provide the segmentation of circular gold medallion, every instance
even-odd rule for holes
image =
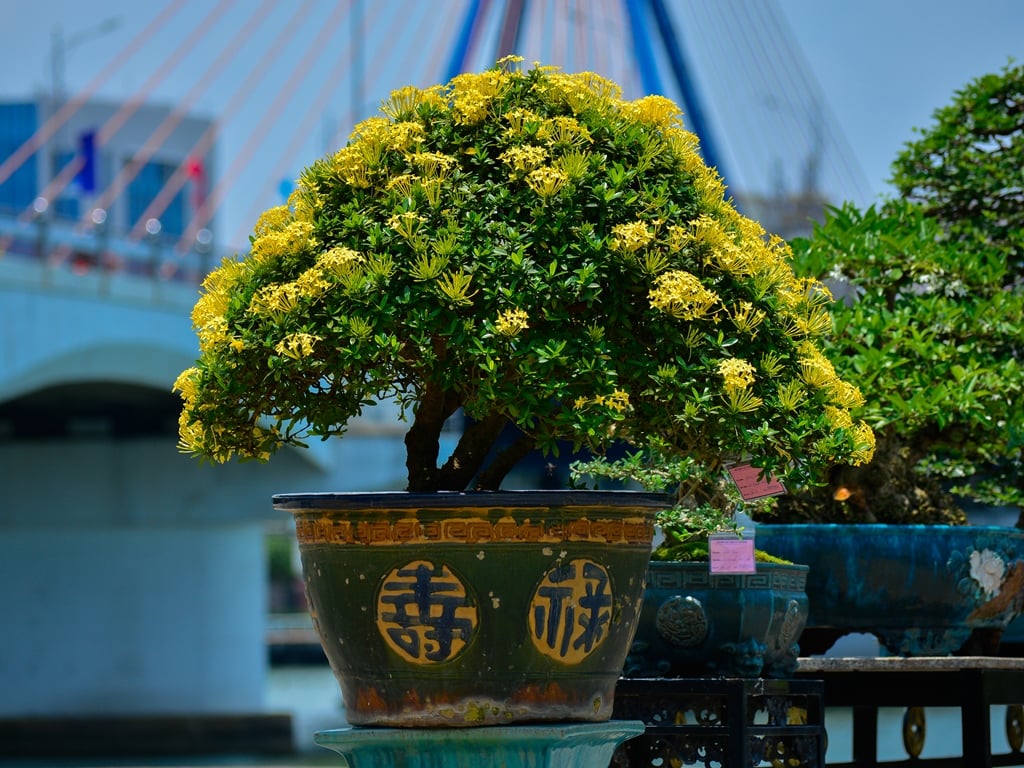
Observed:
[[[607,636],[613,608],[612,586],[606,569],[592,560],[577,559],[550,570],[535,590],[530,606],[529,629],[534,646],[543,654],[566,664],[577,664],[595,650]]]
[[[448,661],[456,657],[468,644],[478,624],[478,612],[476,604],[462,582],[446,565],[418,559],[393,570],[382,580],[378,594],[376,613],[376,623],[379,631],[391,649],[408,661],[417,664],[430,664]]]

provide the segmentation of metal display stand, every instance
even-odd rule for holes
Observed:
[[[702,765],[708,768],[749,768],[765,762],[797,768],[817,768],[825,765],[824,690],[821,681],[729,678],[622,678],[617,684],[613,717],[640,720],[646,725],[644,734],[624,743],[615,752],[611,768],[651,768],[682,765]]]
[[[878,766],[915,766],[981,768],[1024,765],[1024,707],[1024,659],[997,657],[883,657],[823,658],[800,658],[796,677],[822,681],[826,707],[851,707],[853,711],[853,759],[851,763],[831,764],[839,768],[874,768]],[[952,707],[960,710],[962,733],[962,756],[950,758],[919,758],[924,747],[924,707]],[[902,739],[908,756],[905,760],[879,762],[877,754],[878,712],[881,707],[906,707]],[[1006,730],[1010,753],[992,755],[990,709],[991,705],[1007,705]]]

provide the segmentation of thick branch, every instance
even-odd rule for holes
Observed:
[[[450,490],[461,490],[466,488],[473,479],[498,439],[507,421],[507,417],[499,412],[492,412],[483,419],[469,424],[464,432],[451,456],[441,470],[441,487]]]
[[[523,434],[514,442],[499,453],[494,460],[480,475],[476,484],[477,490],[498,490],[502,482],[511,469],[536,448],[536,442],[533,438]]]
[[[441,431],[445,421],[459,406],[457,399],[450,393],[445,393],[438,385],[427,384],[414,411],[413,421],[405,437],[407,457],[408,492],[432,492],[440,489],[440,471],[437,466]]]

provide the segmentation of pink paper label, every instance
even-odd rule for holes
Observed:
[[[723,539],[711,537],[709,541],[710,571],[713,574],[742,574],[755,573],[756,569],[754,553],[754,541],[747,539]]]
[[[773,476],[768,476],[763,479],[759,477],[762,470],[747,464],[738,464],[728,468],[729,474],[738,489],[742,499],[748,501],[760,498],[779,495],[786,493],[784,485]]]

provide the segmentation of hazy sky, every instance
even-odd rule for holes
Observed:
[[[232,176],[221,210],[221,239],[238,246],[260,210],[278,203],[280,182],[339,143],[333,132],[347,133],[356,112],[359,119],[369,116],[392,88],[408,84],[426,86],[442,78],[468,0],[363,0],[357,13],[365,33],[354,43],[348,22],[351,0],[275,0],[180,0],[176,3],[132,0],[0,0],[0,100],[21,97],[52,87],[55,33],[65,41],[64,80],[72,95],[91,83],[163,13],[167,22],[102,84],[97,95],[121,100],[147,88],[150,98],[167,103],[192,98],[196,112],[221,118],[220,173]],[[792,133],[808,132],[807,93],[847,149],[844,160],[862,170],[868,199],[883,193],[891,161],[916,128],[929,125],[932,113],[972,78],[1024,59],[1024,0],[684,0],[665,0],[685,21],[682,32],[712,119],[744,123],[740,133],[727,139],[723,172],[730,186],[764,186],[773,174],[795,183],[801,158],[787,156],[758,131],[765,110],[794,112]],[[621,69],[632,62],[621,3],[613,0],[533,0],[536,14],[544,17],[536,35],[544,57],[572,51],[567,16],[605,27],[606,39],[576,59],[622,83],[627,90],[640,87],[636,76]],[[758,80],[763,68],[743,64],[743,54],[722,49],[729,44],[777,51],[785,40],[765,29],[747,41],[730,16],[751,18],[771,7],[787,25],[795,50],[786,50],[808,87],[790,81],[791,94],[767,93]],[[248,99],[240,99],[241,84],[265,64],[268,70]],[[251,20],[254,25],[248,44],[230,52],[234,36]],[[279,47],[275,37],[294,21],[298,43]],[[214,77],[210,71],[218,59],[229,63]],[[112,31],[96,32],[110,18],[118,21]],[[333,36],[324,33],[339,17],[343,24]],[[261,26],[254,26],[257,8],[267,11]],[[301,54],[322,49],[324,56],[313,61]],[[332,58],[351,65],[335,68]],[[278,118],[265,126],[267,112]],[[523,51],[529,62],[539,54]]]

